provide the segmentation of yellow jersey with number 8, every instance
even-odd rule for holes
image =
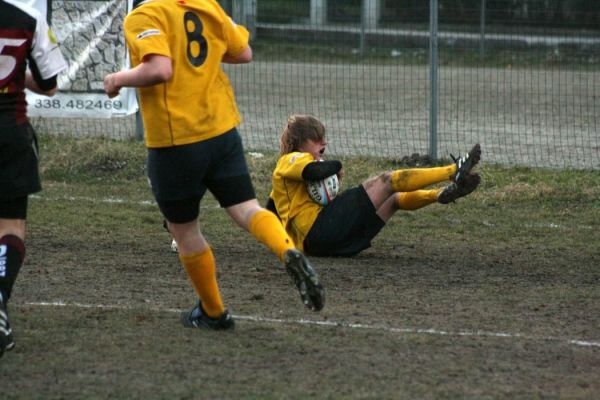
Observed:
[[[222,57],[226,54],[233,56],[240,54],[248,45],[249,33],[245,28],[234,23],[215,0],[151,0],[128,14],[124,22],[125,36],[130,54],[132,67],[139,65],[145,57],[154,54],[170,57],[173,67],[173,78],[167,82],[139,89],[142,114],[145,132],[146,147],[154,148],[188,144],[206,140],[224,133],[237,126],[241,120],[231,84],[221,67]]]

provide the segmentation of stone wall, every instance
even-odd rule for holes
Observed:
[[[103,85],[103,78],[106,74],[120,70],[126,65],[126,45],[122,30],[122,23],[127,11],[127,0],[93,1],[51,0],[51,25],[59,41],[61,49],[69,64],[68,74],[60,75],[59,86],[62,91],[81,92],[95,92],[102,91]]]

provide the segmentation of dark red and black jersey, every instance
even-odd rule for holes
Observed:
[[[51,89],[56,85],[56,77],[59,72],[66,68],[66,64],[61,54],[55,37],[41,14],[34,9],[22,3],[16,3],[9,0],[0,0],[0,125],[20,125],[27,121],[26,111],[27,105],[25,97],[25,74],[28,66],[37,84],[46,90]]]

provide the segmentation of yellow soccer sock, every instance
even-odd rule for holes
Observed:
[[[428,186],[437,183],[447,181],[456,171],[456,165],[452,164],[444,167],[420,168],[395,170],[391,174],[391,187],[396,192],[411,192]]]
[[[216,318],[223,314],[224,309],[216,277],[216,265],[213,253],[209,246],[204,252],[185,255],[179,254],[179,258],[184,267],[191,282],[198,296],[202,302],[202,307],[209,317]]]
[[[433,189],[431,190],[419,190],[410,192],[406,192],[398,193],[398,196],[396,198],[396,203],[399,209],[406,210],[415,210],[424,207],[437,201],[438,196],[442,189]]]
[[[295,244],[283,227],[280,220],[272,212],[265,210],[261,210],[252,215],[248,228],[249,232],[258,240],[265,245],[282,261],[284,260],[284,255],[287,250],[295,248]]]

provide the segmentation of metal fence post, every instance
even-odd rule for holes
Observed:
[[[257,4],[256,0],[233,0],[232,9],[232,18],[247,28],[250,33],[251,37],[254,38],[256,34],[256,24]]]
[[[437,135],[438,121],[437,117],[438,105],[438,0],[430,0],[430,74],[430,119],[429,117],[430,127],[429,154],[432,159],[437,159],[437,150],[438,140]]]
[[[46,19],[49,26],[51,26],[52,14],[52,0],[47,0],[47,6]]]
[[[479,53],[480,57],[484,57],[485,53],[485,27],[486,5],[486,0],[481,0],[480,19],[480,34]]]
[[[310,24],[313,26],[322,26],[327,24],[327,0],[310,0]]]
[[[136,119],[135,121],[135,125],[136,139],[142,141],[144,140],[144,128],[143,119],[141,114],[141,110],[138,108],[138,110],[135,114]],[[139,108],[140,103],[138,93],[136,89],[136,95],[138,103]]]
[[[362,0],[361,3],[361,22],[359,42],[359,53],[361,57],[363,57],[365,53],[365,46],[366,26],[366,17],[367,19],[366,12],[367,14],[366,5],[366,0]]]

